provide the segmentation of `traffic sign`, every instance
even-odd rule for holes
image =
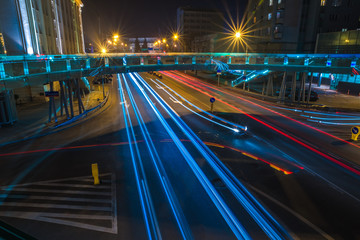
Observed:
[[[359,132],[359,128],[357,127],[353,127],[352,130],[351,130],[353,134],[358,134]]]
[[[360,136],[360,127],[358,126],[354,126],[353,128],[352,126],[351,133],[352,131],[352,135],[351,139],[355,141],[359,140],[358,139],[359,134]]]
[[[215,102],[215,98],[213,96],[211,99],[210,97],[210,102],[213,103]]]
[[[58,97],[59,95],[59,91],[45,91],[45,96],[48,97]]]

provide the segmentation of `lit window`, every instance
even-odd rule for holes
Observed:
[[[269,6],[272,6],[273,4],[273,0],[269,0]]]
[[[333,0],[332,5],[332,6],[337,7],[341,6],[342,1],[340,0]]]
[[[279,12],[277,12],[277,16],[276,14],[277,19],[281,18],[281,13]]]
[[[268,20],[271,20],[272,14],[273,13],[269,13],[268,16]]]
[[[342,31],[342,32],[346,32],[347,30],[347,28],[343,28]]]
[[[253,23],[256,23],[256,15],[253,20]]]
[[[281,4],[282,1],[280,0],[278,0],[278,4]]]
[[[326,0],[321,0],[321,6],[325,6],[326,4]]]

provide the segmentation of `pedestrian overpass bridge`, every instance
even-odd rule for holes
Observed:
[[[226,70],[264,70],[286,72],[332,73],[335,74],[358,74],[357,68],[360,64],[360,54],[261,54],[253,53],[249,54],[239,53],[153,53],[149,54],[145,53],[123,53],[121,54],[93,54],[71,55],[34,55],[12,56],[0,56],[0,83],[8,88],[15,88],[26,82],[31,85],[38,84],[45,84],[54,81],[65,81],[69,79],[106,74],[130,72],[138,72],[164,70],[213,70],[217,69]]]
[[[14,97],[13,93],[7,90],[48,84],[50,90],[47,94],[53,93],[60,97],[61,115],[65,112],[68,119],[73,118],[73,98],[77,99],[80,115],[86,110],[82,103],[80,89],[80,79],[84,77],[116,73],[176,70],[248,70],[252,72],[262,70],[283,74],[279,98],[284,100],[285,96],[287,75],[292,75],[292,101],[294,101],[297,84],[297,79],[301,79],[302,100],[305,101],[305,79],[310,75],[310,90],[313,73],[352,74],[358,75],[358,67],[360,63],[360,54],[261,54],[253,53],[249,54],[239,53],[154,53],[150,54],[140,53],[123,53],[121,54],[93,54],[71,55],[34,55],[12,56],[0,56],[0,123],[13,123],[17,119],[11,115],[16,115],[14,100],[11,108],[9,103]],[[49,100],[49,121],[52,121],[52,116],[57,122],[54,96],[50,95]],[[273,76],[269,73],[266,90],[267,94],[273,95]],[[246,82],[251,79],[250,75],[248,80],[239,79],[232,82],[232,86],[238,85]],[[57,92],[54,86],[54,82],[58,82]],[[306,99],[309,102],[310,93]]]

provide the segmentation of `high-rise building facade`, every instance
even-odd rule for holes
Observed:
[[[192,48],[192,42],[195,37],[218,33],[223,32],[224,20],[223,13],[217,10],[199,9],[188,7],[182,7],[177,9],[177,28],[179,31],[183,45],[183,51],[195,51]]]
[[[7,55],[32,54],[69,54],[84,53],[83,33],[82,26],[81,8],[83,7],[81,0],[2,0],[2,5],[0,9],[0,32],[3,36]]]
[[[250,46],[249,50],[255,52],[290,53],[313,53],[315,49],[317,35],[320,33],[353,30],[360,28],[360,0],[249,0],[246,16],[248,23],[247,27],[254,30],[249,41]]]

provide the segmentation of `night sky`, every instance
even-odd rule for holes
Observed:
[[[86,41],[96,41],[100,38],[98,37],[99,27],[99,16],[101,24],[101,30],[105,36],[110,36],[115,32],[121,33],[120,35],[128,37],[155,37],[163,35],[170,31],[176,27],[176,8],[186,6],[207,8],[218,9],[224,12],[224,15],[227,16],[225,9],[229,9],[233,19],[238,15],[241,19],[244,10],[246,6],[247,0],[147,0],[149,1],[139,0],[83,0],[84,5],[83,10],[83,17],[84,33]]]

